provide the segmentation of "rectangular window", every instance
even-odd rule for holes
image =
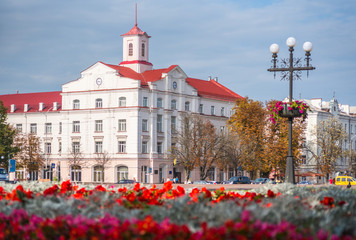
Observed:
[[[157,145],[157,152],[158,154],[162,154],[163,152],[163,147],[161,146],[163,146],[162,142],[158,142]]]
[[[172,133],[176,133],[176,117],[175,116],[171,116],[171,131]]]
[[[143,141],[142,144],[142,153],[148,153],[148,142],[147,141]]]
[[[225,116],[225,108],[223,107],[221,107],[221,116]]]
[[[80,151],[80,143],[78,142],[72,142],[72,153],[79,153]]]
[[[120,97],[119,100],[119,107],[125,107],[126,105],[126,97]]]
[[[103,130],[103,121],[101,120],[95,120],[95,132],[102,132]]]
[[[143,107],[148,107],[148,97],[143,97]]]
[[[35,134],[37,134],[37,124],[35,123],[31,123],[30,126],[30,133]]]
[[[103,151],[103,142],[101,141],[96,141],[95,144],[95,153],[102,153]]]
[[[63,133],[62,132],[62,122],[59,122],[59,134]]]
[[[162,102],[162,98],[157,98],[157,108],[162,108],[163,106]]]
[[[162,115],[157,115],[157,131],[159,132],[163,132],[163,121],[162,123],[163,119]]]
[[[51,154],[51,143],[45,143],[45,154]]]
[[[118,152],[121,153],[126,153],[126,141],[119,141],[118,144]]]
[[[62,152],[62,142],[59,142],[58,150],[59,154]]]
[[[142,119],[142,130],[143,132],[147,132],[148,130],[148,120],[146,119]]]
[[[190,102],[185,102],[185,111],[190,111]]]
[[[21,133],[22,131],[22,124],[16,124],[16,130]]]
[[[47,134],[51,134],[52,132],[52,124],[50,123],[45,123],[45,133]]]
[[[119,119],[118,124],[118,131],[122,132],[126,131],[126,119]]]
[[[79,109],[80,107],[80,101],[77,99],[73,101],[73,109]]]
[[[202,114],[203,114],[203,104],[200,104],[199,107],[199,113]]]
[[[96,99],[95,104],[96,104],[96,108],[102,108],[102,99]]]
[[[73,121],[73,133],[79,133],[80,131],[80,121]]]
[[[213,106],[211,106],[211,115],[215,115],[215,107]]]

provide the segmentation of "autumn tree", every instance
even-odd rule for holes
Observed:
[[[280,117],[274,124],[272,121],[267,121],[265,127],[265,132],[264,157],[263,157],[266,164],[266,170],[268,171],[275,170],[282,173],[285,172],[286,166],[286,160],[288,152],[289,142],[289,129],[288,118],[284,118]],[[292,144],[292,154],[293,152],[295,166],[299,165],[301,158],[301,151],[303,147],[304,132],[306,125],[301,118],[294,118],[293,121]],[[266,106],[269,106],[277,101],[276,100],[272,100],[268,102],[267,101]]]
[[[222,135],[223,140],[223,150],[222,157],[217,160],[217,166],[221,169],[227,169],[232,168],[234,171],[234,175],[237,176],[239,171],[239,167],[242,166],[243,161],[242,157],[243,150],[244,152],[243,146],[239,137],[238,134],[233,132],[228,131]]]
[[[344,150],[343,150],[342,146],[345,141],[347,137],[347,133],[344,130],[341,123],[334,117],[331,117],[326,120],[319,123],[311,132],[312,138],[310,142],[306,146],[307,151],[312,154],[312,156],[315,161],[318,170],[325,175],[328,180],[330,174],[336,170],[337,161],[346,154]]]
[[[106,168],[107,168],[110,163],[111,158],[110,157],[108,153],[108,152],[105,151],[101,153],[95,153],[96,157],[95,156],[95,161],[100,170],[101,174],[101,182],[104,182],[104,172]],[[94,174],[94,178],[98,178],[99,177]]]
[[[4,169],[8,169],[8,161],[10,157],[16,154],[19,150],[16,146],[13,145],[14,139],[17,131],[6,122],[7,118],[7,108],[4,106],[2,101],[0,99],[0,157],[0,166],[6,168]]]
[[[240,143],[243,147],[241,152],[241,156],[243,169],[250,171],[252,173],[256,171],[264,171],[267,169],[266,165],[264,161],[264,141],[265,127],[267,119],[267,113],[264,107],[262,102],[251,100],[253,99],[245,98],[236,100],[235,107],[233,108],[234,112],[228,121],[228,125],[231,131],[233,131],[237,133],[240,139]]]
[[[17,166],[21,168],[21,167],[28,170],[29,171],[39,171],[40,167],[44,165],[44,160],[40,145],[40,139],[36,135],[29,133],[30,134],[22,133],[17,133],[16,138],[15,136],[14,144],[19,150],[19,151],[15,156],[16,161],[17,159]]]
[[[181,114],[181,127],[177,134],[175,145],[172,149],[171,153],[171,157],[178,166],[182,166],[184,168],[186,176],[186,181],[188,181],[191,173],[196,167],[200,167],[200,178],[204,179],[208,176],[208,172],[214,165],[218,158],[221,156],[222,146],[221,142],[215,128],[210,121],[194,114]]]

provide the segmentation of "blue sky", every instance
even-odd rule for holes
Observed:
[[[294,97],[299,98],[322,98],[329,101],[334,95],[340,103],[356,106],[356,0],[277,0],[273,1],[249,0],[114,0],[65,0],[59,1],[37,0],[1,0],[0,5],[0,94],[54,91],[61,90],[61,85],[79,77],[81,71],[98,61],[114,64],[122,62],[122,39],[120,35],[129,31],[134,25],[135,3],[138,2],[138,26],[150,35],[150,61],[156,69],[178,64],[189,77],[206,79],[210,76],[219,78],[219,82],[243,96],[262,101],[273,99],[281,100],[288,96],[288,81],[281,81],[278,73],[275,79],[267,70],[271,65],[270,45],[275,42],[281,46],[279,57],[288,58],[288,49],[284,42],[292,35],[297,41],[295,56],[304,58],[303,43],[307,41],[313,42],[312,63],[316,70],[309,72],[309,79],[304,71],[301,80],[294,81]]]

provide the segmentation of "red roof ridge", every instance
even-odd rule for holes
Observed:
[[[243,97],[231,90],[218,82],[212,79],[209,81],[216,85],[220,87],[221,88],[222,88],[226,91],[227,91],[232,94],[236,96],[238,98],[243,98]]]

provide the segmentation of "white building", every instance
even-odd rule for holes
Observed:
[[[43,170],[38,173],[31,173],[32,178],[50,178],[56,175],[65,180],[70,174],[73,181],[75,176],[80,182],[92,182],[104,180],[104,182],[116,182],[123,178],[136,180],[145,183],[158,183],[163,179],[177,177],[181,180],[185,179],[183,168],[174,166],[168,156],[174,135],[173,129],[179,129],[179,117],[181,112],[194,112],[208,117],[217,128],[224,127],[233,107],[235,99],[241,97],[213,79],[205,80],[189,78],[177,64],[161,69],[153,69],[153,65],[149,62],[149,36],[135,25],[129,32],[123,35],[123,61],[118,65],[114,65],[98,62],[81,72],[81,78],[62,85],[62,91],[53,92],[1,95],[0,98],[8,108],[8,122],[14,125],[19,131],[36,134],[40,137],[47,166],[51,166],[46,177]],[[101,173],[101,168],[97,160],[97,153],[106,152],[110,158],[109,164],[104,169],[104,178]],[[72,164],[75,152],[81,153],[83,159],[77,164]],[[18,176],[23,177],[26,169],[18,169]],[[192,180],[197,180],[199,175],[197,170],[192,176]],[[216,179],[222,174],[216,170],[213,175]]]
[[[307,100],[302,100],[310,106],[312,111],[308,113],[306,135],[306,144],[312,147],[313,151],[317,152],[316,146],[313,146],[313,138],[315,138],[313,131],[319,123],[326,120],[331,117],[335,117],[342,125],[345,131],[348,135],[347,140],[343,143],[343,147],[347,152],[356,151],[356,107],[352,107],[348,105],[342,105],[334,98],[330,101],[323,101],[320,97],[315,99]],[[313,172],[317,172],[316,162],[315,162],[311,153],[305,152],[304,159],[304,164],[300,166],[300,173]],[[337,162],[335,167],[336,171],[330,177],[335,177],[339,173],[350,172],[352,163],[349,156],[345,158],[340,158]],[[322,182],[326,179],[321,178],[323,177],[310,176],[311,180]],[[355,172],[352,173],[355,175]]]

